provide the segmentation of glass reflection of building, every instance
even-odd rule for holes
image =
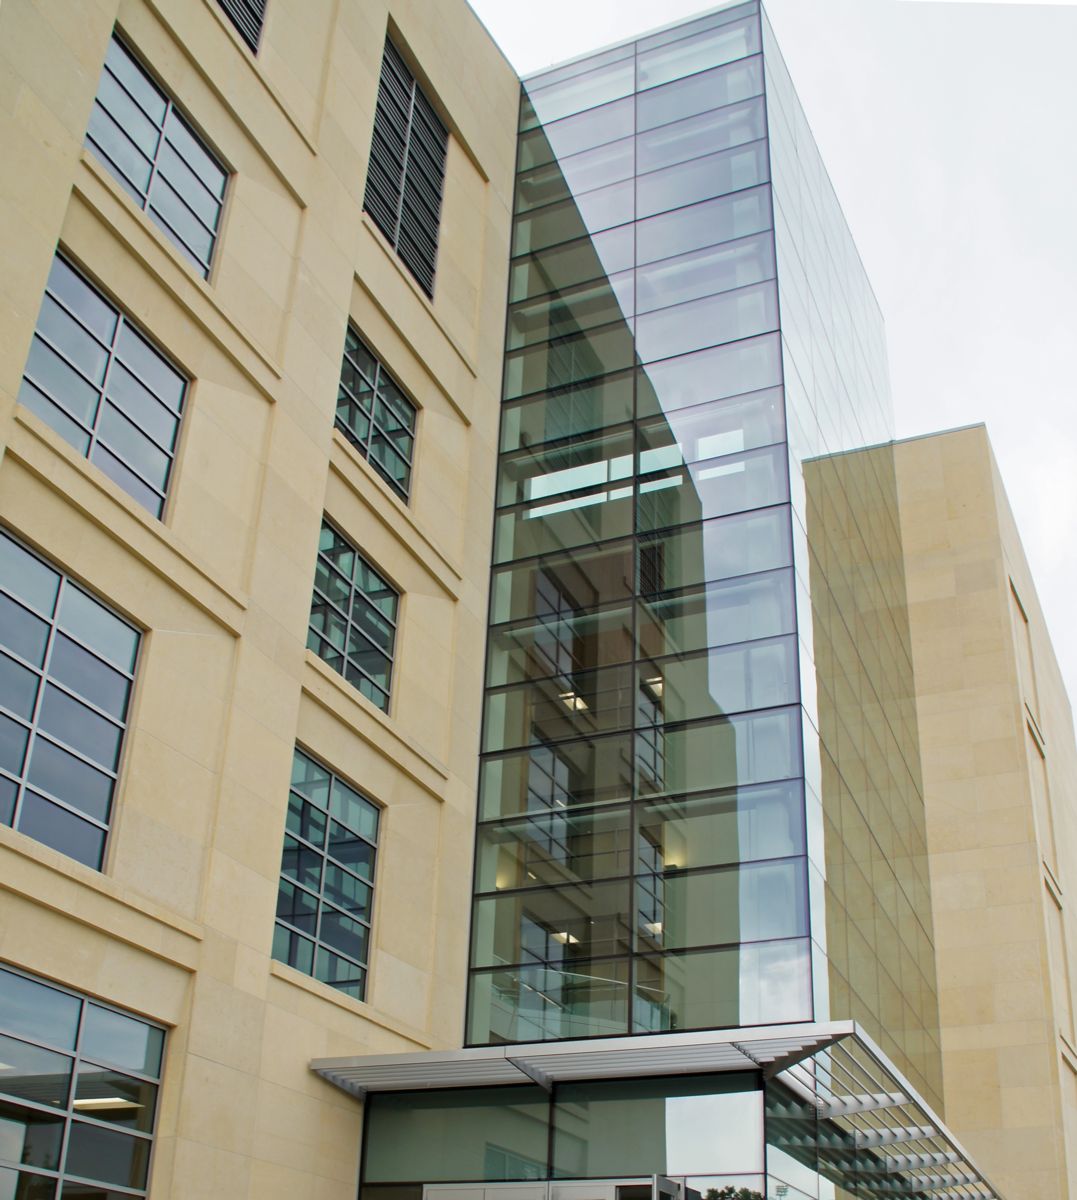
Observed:
[[[516,1200],[748,1200],[757,1197],[995,1197],[938,1121],[939,1055],[923,818],[881,317],[759,3],[750,0],[542,73],[525,81],[521,104],[482,735],[466,1050],[315,1063],[328,1078],[367,1099],[361,1200],[480,1200],[512,1200],[503,1185],[542,1184]]]

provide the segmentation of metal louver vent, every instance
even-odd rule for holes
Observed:
[[[428,296],[433,296],[441,202],[448,133],[395,47],[388,39],[385,44],[364,202],[364,207]]]
[[[256,54],[264,20],[266,0],[217,0],[220,6],[251,50]]]

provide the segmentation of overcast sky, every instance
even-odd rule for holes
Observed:
[[[1077,138],[1077,4],[958,0],[766,0],[766,7],[886,318],[898,437],[986,421],[1072,699],[1077,702]],[[470,0],[517,70],[525,73],[714,6],[694,0]]]

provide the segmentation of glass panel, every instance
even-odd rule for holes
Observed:
[[[760,97],[707,112],[639,134],[636,140],[637,171],[642,174],[718,151],[764,138],[767,134],[764,97]]]
[[[368,922],[371,918],[372,889],[355,876],[331,862],[326,864],[326,868],[323,893],[326,898],[349,914]]]
[[[553,497],[588,491],[630,478],[633,471],[631,426],[589,437],[579,437],[567,444],[521,452],[502,457],[498,473],[498,505],[529,502],[540,507]]]
[[[28,782],[101,822],[108,822],[113,786],[112,778],[39,736],[35,741],[27,776]]]
[[[788,500],[787,464],[785,446],[780,446],[677,468],[653,475],[640,481],[636,523],[641,530],[652,530],[782,503]]]
[[[762,59],[755,57],[698,73],[640,93],[637,98],[637,129],[641,132],[702,112],[717,108],[761,94],[763,87]]]
[[[128,678],[108,666],[100,659],[72,641],[61,632],[55,638],[49,664],[50,676],[118,719],[123,720],[126,714],[130,685]]]
[[[58,255],[54,257],[46,288],[57,297],[103,342],[110,343],[114,334],[118,318],[116,311]]]
[[[550,611],[548,598],[552,588],[564,598],[565,604],[555,611],[581,611],[623,602],[631,596],[633,590],[632,541],[626,541],[613,546],[580,549],[566,554],[546,556],[541,563],[533,562],[494,571],[490,622],[497,623],[531,617],[544,618]]]
[[[32,343],[26,366],[26,374],[45,393],[71,415],[84,424],[91,424],[99,398],[99,392],[42,341],[36,336]]]
[[[78,998],[39,982],[8,971],[0,970],[0,1024],[8,1032],[67,1049],[74,1048],[81,1002]]]
[[[124,464],[154,488],[164,491],[172,460],[114,407],[106,403],[101,410],[97,424],[99,436]]]
[[[809,941],[805,940],[751,944],[735,948],[640,958],[637,963],[633,1018],[634,1032],[651,1032],[682,1029],[719,1028],[812,1020],[810,956]]]
[[[318,903],[317,898],[304,890],[288,879],[282,878],[279,883],[276,911],[277,918],[300,930],[313,936],[316,932]],[[285,961],[293,961],[286,957]]]
[[[468,1040],[475,1043],[524,1042],[597,1036],[624,1035],[628,1029],[628,961],[606,961],[598,962],[574,962],[571,968],[544,965],[518,967],[473,974],[470,983]],[[543,1133],[547,1126],[543,1117]]]
[[[142,208],[152,171],[151,162],[126,133],[113,115],[97,101],[91,112],[87,129],[87,142],[107,169],[113,174],[138,205]]]
[[[8,717],[0,714],[0,767],[14,774],[21,774],[29,732],[27,728]]]
[[[708,651],[704,654],[645,663],[639,667],[639,691],[651,693],[655,703],[642,706],[637,723],[658,724],[720,716],[724,714],[793,703],[798,699],[796,639],[790,638],[759,641]]]
[[[808,929],[805,859],[795,859],[728,867],[714,871],[687,872],[666,870],[661,874],[640,876],[636,884],[636,950],[655,951],[806,936]]]
[[[26,720],[31,719],[38,691],[39,676],[28,668],[23,666],[5,654],[0,653],[0,704],[14,714]]]
[[[538,1086],[485,1089],[373,1095],[367,1101],[365,1116],[367,1127],[363,1177],[366,1182],[384,1182],[420,1178],[428,1182],[496,1179],[500,1176],[487,1174],[489,1145],[493,1144],[505,1150],[515,1164],[533,1164],[539,1171],[522,1177],[544,1178],[547,1154],[548,1096]]]
[[[286,824],[288,831],[320,847],[324,846],[327,825],[324,811],[307,802],[293,792],[289,796]]]
[[[319,939],[330,947],[354,959],[366,962],[369,931],[367,927],[341,912],[323,904],[319,932]]]
[[[631,482],[611,480],[608,484],[560,499],[545,499],[499,513],[495,524],[494,563],[501,563],[580,545],[585,546],[626,536],[632,532],[633,514],[633,488]],[[627,476],[631,476],[631,439],[628,435],[624,443],[629,452],[618,460],[590,464],[590,471],[580,469],[577,478],[623,469]],[[572,477],[567,470],[550,480],[549,486],[556,486]],[[533,480],[537,487],[547,480]]]
[[[26,789],[17,827],[21,832],[95,869],[100,869],[106,834],[105,830],[80,818],[31,791]]]
[[[204,276],[208,272],[208,263],[212,250],[213,236],[195,217],[180,197],[162,175],[155,176],[148,206],[148,210],[176,244],[194,263]]]
[[[292,779],[292,787],[321,808],[328,809],[328,798],[332,777],[330,772],[297,748],[294,753]]]
[[[633,372],[628,371],[584,384],[556,389],[518,404],[502,407],[502,450],[509,451],[561,438],[586,434],[599,429],[616,426],[633,419]]]
[[[64,1125],[62,1117],[0,1101],[0,1160],[54,1170],[58,1169]],[[2,1174],[0,1176],[0,1196],[4,1195]]]
[[[625,666],[567,676],[562,675],[516,688],[488,694],[485,702],[483,752],[494,752],[539,741],[548,743],[626,728],[632,724],[634,705],[633,671]]]
[[[156,1085],[105,1068],[82,1062],[78,1071],[75,1084],[75,1096],[72,1106],[76,1113],[139,1131],[152,1132],[157,1092]]]
[[[572,885],[556,889],[542,889],[477,899],[472,930],[472,965],[477,967],[545,962],[569,965],[577,960],[623,954],[631,950],[630,885],[628,881]]]
[[[151,1141],[75,1121],[71,1124],[64,1169],[71,1174],[129,1187],[140,1188],[145,1187]]]
[[[123,729],[111,723],[51,684],[47,684],[40,711],[39,723],[41,728],[78,752],[97,761],[110,770],[116,770]]]
[[[790,569],[724,581],[671,597],[654,597],[640,603],[638,622],[639,653],[642,658],[691,651],[790,632],[794,629],[793,598],[793,576]]]
[[[159,124],[163,121],[166,109],[166,102],[147,76],[123,45],[114,36],[107,50],[105,62],[108,68],[123,85],[126,90],[137,102],[140,108],[155,122]]]
[[[660,1174],[678,1175],[707,1170],[760,1170],[763,1139],[763,1096],[755,1073],[737,1072],[714,1076],[600,1081],[559,1085],[553,1112],[553,1175],[557,1178],[602,1178]]]
[[[634,60],[629,58],[542,88],[525,85],[528,100],[534,113],[525,118],[522,130],[533,124],[544,124],[561,118],[631,94],[634,89]]]
[[[635,144],[633,138],[627,138],[556,161],[544,164],[517,177],[516,208],[517,213],[632,177],[634,172]]]
[[[90,461],[100,468],[104,474],[130,495],[138,503],[150,511],[155,517],[159,517],[163,508],[163,501],[160,495],[130,470],[117,456],[112,454],[100,440],[94,444],[90,452]]]
[[[651,217],[635,224],[637,254],[636,261],[639,266],[685,253],[689,251],[758,233],[770,228],[772,219],[769,187],[758,187]]]
[[[592,281],[551,296],[544,296],[518,304],[510,310],[507,347],[514,349],[604,325],[631,315],[633,307],[632,278],[628,272],[621,276]]]
[[[356,963],[319,946],[316,953],[313,977],[361,1001],[364,997],[365,991],[366,971]]]
[[[642,90],[758,53],[760,49],[760,30],[759,17],[754,14],[738,21],[699,33],[638,54],[638,88]]]
[[[315,891],[320,890],[322,869],[324,860],[321,854],[306,847],[292,838],[286,835],[284,839],[281,867],[281,872],[304,886]]]
[[[212,195],[219,198],[223,195],[227,175],[175,111],[174,109],[168,118],[166,136],[187,164],[198,176]]]
[[[129,673],[133,670],[139,635],[134,629],[76,587],[70,586],[65,589],[59,616],[60,626],[119,668]]]
[[[53,1200],[57,1184],[55,1178],[19,1172],[5,1167],[0,1167],[0,1196],[5,1200]]]
[[[182,410],[186,381],[167,361],[162,355],[134,330],[126,321],[117,339],[117,353],[143,384],[151,390],[161,402],[177,414]]]
[[[570,116],[520,135],[518,142],[518,167],[522,171],[557,158],[567,157],[593,147],[632,135],[634,131],[635,99],[630,95],[611,103]]]
[[[4,776],[0,776],[0,823],[10,826],[13,822],[14,816],[14,811],[18,790],[17,784],[12,780]],[[3,753],[0,749],[0,759],[4,758]]]
[[[114,360],[110,373],[106,394],[125,415],[144,430],[161,446],[168,450],[173,448],[178,427],[178,417],[152,395],[118,360]]]
[[[338,778],[334,778],[329,808],[331,814],[368,839],[373,840],[377,835],[379,812],[378,807],[362,796]]]
[[[804,853],[804,816],[801,783],[792,781],[649,803],[641,807],[639,814],[639,869],[651,869],[660,860],[667,872],[729,863],[791,856]]]
[[[108,357],[108,351],[96,338],[92,336],[54,300],[46,294],[38,318],[37,330],[66,358],[71,362],[95,385],[101,386]]]
[[[44,1105],[63,1107],[67,1105],[72,1065],[72,1058],[0,1034],[0,1092]]]
[[[789,564],[791,560],[789,513],[787,505],[715,519],[662,534],[641,536],[638,543],[640,590],[644,595],[762,571]]]
[[[773,240],[768,232],[743,239],[695,251],[653,264],[637,271],[638,304],[636,309],[641,313],[752,284],[774,277],[775,271]]]
[[[490,631],[487,685],[493,687],[556,674],[573,675],[586,669],[626,662],[634,657],[631,607],[623,606],[597,613],[578,614],[570,608],[563,611],[553,608],[537,615],[536,621]]]
[[[510,285],[510,303],[530,296],[545,295],[591,281],[603,282],[633,267],[635,238],[633,225],[615,228],[527,254],[513,261]]]
[[[593,812],[537,813],[522,819],[495,826],[479,826],[475,890],[480,892],[628,875],[632,869],[631,840],[631,818],[627,809],[604,809]]]
[[[660,418],[639,423],[639,469],[642,474],[682,463],[694,463],[785,441],[784,409],[781,388],[774,388],[688,408],[671,409]],[[652,396],[649,401],[652,406],[657,398]]]
[[[642,219],[659,213],[758,185],[768,178],[769,166],[765,141],[759,141],[668,167],[639,177],[636,182],[637,192],[637,216]]]
[[[709,345],[749,338],[777,328],[778,316],[776,285],[772,281],[757,284],[640,316],[636,322],[636,342],[639,358],[645,362],[686,354]],[[747,352],[749,359],[742,365],[743,354],[730,357],[724,365],[729,373],[770,367],[765,351],[755,344]],[[737,388],[738,393],[780,382],[771,369],[767,377],[755,382],[749,374],[746,386]],[[650,381],[661,395],[661,385],[655,384],[653,374]],[[693,378],[692,364],[684,364]],[[729,376],[719,376],[725,386]]]
[[[622,735],[561,744],[556,747],[534,746],[525,751],[484,760],[480,776],[480,819],[489,819],[570,806],[585,806],[628,799],[631,795],[632,765],[630,739]]]
[[[92,1058],[154,1077],[159,1076],[164,1035],[162,1030],[137,1019],[90,1003],[85,1017],[81,1053]]]
[[[274,928],[273,947],[273,957],[309,975],[313,973],[314,953],[314,942],[278,925]]]
[[[701,722],[679,728],[658,729],[643,738],[643,750],[637,742],[637,755],[640,759],[638,786],[641,795],[686,793],[736,785],[792,778],[800,774],[800,727],[796,709],[784,709],[731,717],[714,722]],[[661,754],[655,754],[653,748],[656,740]]]
[[[617,323],[561,339],[553,345],[543,344],[507,354],[505,360],[505,398],[509,399],[593,380],[599,376],[621,371],[635,362],[635,349],[631,332],[624,322]]]

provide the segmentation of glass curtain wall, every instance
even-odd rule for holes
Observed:
[[[825,918],[813,922],[813,938],[828,962],[814,973],[817,1013],[858,1019],[934,1106],[941,1100],[938,1021],[920,762],[893,456],[885,336],[881,313],[765,15],[762,31],[788,437],[806,755],[806,790],[813,913],[825,908]]]
[[[527,80],[521,110],[483,734],[467,1041],[477,1044],[801,1021],[813,1018],[799,671],[789,480],[759,7],[743,3]]]

